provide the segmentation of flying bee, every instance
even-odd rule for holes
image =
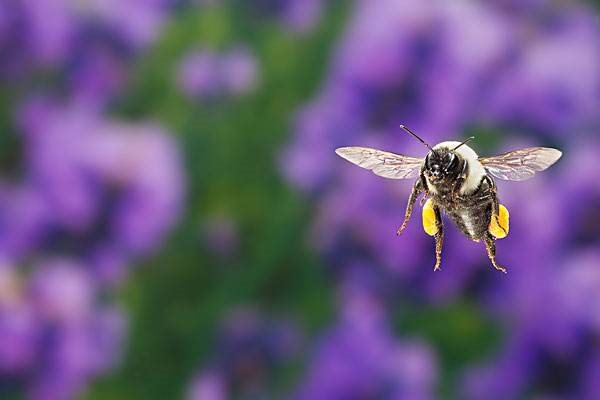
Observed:
[[[371,170],[377,175],[392,179],[404,179],[417,178],[409,198],[403,223],[397,231],[397,235],[401,234],[409,220],[415,203],[420,194],[425,194],[421,201],[423,227],[426,233],[435,238],[435,249],[436,259],[434,271],[440,268],[444,232],[441,216],[442,212],[449,216],[466,237],[476,242],[483,240],[491,263],[497,270],[506,273],[506,269],[497,264],[495,240],[506,237],[509,230],[509,213],[505,206],[499,203],[496,185],[492,176],[503,180],[518,181],[529,179],[534,176],[536,172],[545,170],[562,156],[562,152],[556,149],[543,147],[534,147],[517,150],[491,157],[479,157],[473,149],[466,144],[475,137],[469,138],[463,142],[449,141],[442,142],[432,147],[408,128],[403,125],[399,126],[430,149],[425,158],[417,158],[375,149],[362,147],[344,147],[336,149],[336,153],[343,158],[363,168]]]

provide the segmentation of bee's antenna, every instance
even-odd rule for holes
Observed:
[[[429,150],[434,151],[432,147],[417,135],[404,125],[402,125],[401,123],[400,128],[404,130],[414,137],[426,146]]]
[[[472,136],[468,138],[453,149],[451,150],[454,151],[465,144],[469,142],[475,138],[476,137]]]

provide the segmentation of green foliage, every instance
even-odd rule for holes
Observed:
[[[241,304],[255,305],[270,314],[291,316],[313,333],[331,317],[330,289],[323,267],[310,251],[306,238],[310,212],[310,205],[283,182],[277,167],[278,152],[287,138],[295,110],[315,93],[327,66],[324,61],[344,20],[344,2],[337,1],[325,17],[320,29],[304,37],[291,36],[276,25],[262,25],[230,7],[216,7],[175,16],[158,43],[136,68],[134,82],[126,97],[114,104],[113,113],[123,118],[152,118],[164,124],[179,137],[186,164],[188,193],[186,210],[177,229],[161,252],[136,270],[123,291],[122,298],[129,310],[130,326],[128,345],[122,366],[96,384],[87,395],[87,399],[154,399],[181,398],[194,373],[210,359],[219,322],[228,309]],[[174,87],[174,71],[178,61],[189,50],[197,47],[222,48],[240,43],[250,46],[258,55],[260,66],[260,86],[257,92],[239,100],[206,104],[190,102]],[[206,216],[221,212],[233,216],[239,225],[241,238],[239,254],[227,259],[210,254],[201,241],[201,226]],[[297,365],[280,371],[281,386],[292,382]]]
[[[441,380],[440,385],[440,393],[443,398],[456,398],[456,385],[465,365],[485,360],[500,341],[502,334],[501,328],[495,324],[475,305],[462,301],[456,303],[442,306],[418,306],[407,309],[397,315],[397,319],[400,333],[426,340],[432,344],[438,355]]]

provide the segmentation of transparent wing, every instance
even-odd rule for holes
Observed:
[[[416,158],[393,153],[369,148],[359,147],[345,147],[336,149],[336,153],[343,158],[363,168],[371,170],[377,175],[387,178],[394,179],[405,179],[417,177],[419,174],[423,159]]]
[[[509,152],[492,157],[485,157],[478,159],[490,174],[498,178],[506,180],[519,181],[528,179],[534,176],[536,172],[543,171],[553,164],[562,156],[562,152],[556,149],[541,147],[531,147]]]

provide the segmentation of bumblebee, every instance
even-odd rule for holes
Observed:
[[[343,158],[380,176],[391,179],[406,179],[417,178],[409,198],[403,222],[397,231],[397,235],[401,234],[410,219],[415,202],[420,195],[424,194],[421,203],[423,228],[427,234],[435,238],[435,251],[436,259],[434,271],[440,269],[444,232],[441,214],[446,214],[458,227],[466,237],[476,242],[484,241],[489,259],[496,270],[506,273],[507,269],[497,264],[495,240],[507,237],[509,230],[509,213],[506,207],[499,202],[496,185],[493,177],[505,180],[520,181],[533,177],[536,172],[543,171],[553,164],[562,156],[562,152],[556,149],[544,147],[526,148],[509,152],[492,157],[481,157],[467,144],[473,137],[462,142],[452,141],[442,142],[432,147],[408,128],[403,125],[399,126],[430,149],[425,158],[417,158],[375,149],[362,147],[344,147],[336,149],[336,153]]]

